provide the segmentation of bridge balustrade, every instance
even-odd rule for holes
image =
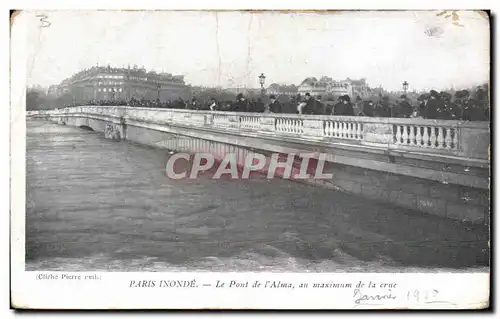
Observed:
[[[489,122],[475,122],[444,120],[396,118],[384,118],[318,115],[277,114],[267,113],[245,113],[172,109],[139,108],[120,106],[80,106],[71,108],[43,111],[32,111],[30,117],[37,114],[54,115],[70,115],[85,114],[91,116],[118,117],[123,118],[127,121],[140,121],[168,125],[193,126],[206,129],[225,130],[233,132],[251,133],[272,138],[283,138],[340,143],[378,147],[387,150],[396,150],[402,152],[418,152],[426,154],[446,155],[471,159],[489,160],[490,131]]]

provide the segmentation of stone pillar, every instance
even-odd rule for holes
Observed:
[[[323,125],[323,120],[309,119],[304,119],[303,122],[303,133],[305,136],[312,137],[323,137],[324,128]]]
[[[268,132],[275,132],[275,117],[273,117],[261,116],[259,119],[260,130]]]
[[[383,147],[384,145],[387,146],[393,143],[393,125],[389,123],[377,122],[379,123],[372,123],[368,122],[363,124],[363,136],[362,145],[370,145]]]
[[[484,126],[484,122],[463,122],[458,124],[458,138],[459,156],[469,158],[473,158],[486,160],[490,160],[490,130],[488,126]]]

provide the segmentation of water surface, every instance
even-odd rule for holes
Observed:
[[[27,157],[26,261],[28,270],[50,270],[83,271],[98,270],[121,271],[248,271],[340,272],[455,271],[487,270],[488,260],[487,230],[483,227],[467,225],[335,191],[284,180],[255,177],[250,180],[213,180],[203,174],[195,180],[170,180],[164,172],[169,150],[151,148],[124,141],[118,142],[104,139],[103,134],[41,121],[28,121]]]

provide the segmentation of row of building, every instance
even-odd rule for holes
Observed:
[[[189,88],[185,83],[183,75],[173,75],[169,73],[157,73],[154,71],[147,72],[144,68],[138,68],[137,66],[125,68],[103,67],[96,66],[89,69],[83,70],[64,80],[58,85],[54,85],[50,87],[48,93],[53,95],[60,96],[66,93],[70,93],[77,104],[91,100],[112,100],[119,99],[130,100],[132,97],[136,99],[157,100],[171,100],[181,97],[187,99],[190,93]]]
[[[167,101],[179,98],[187,99],[197,95],[196,87],[187,86],[182,75],[173,75],[169,73],[158,73],[134,66],[125,68],[95,66],[88,69],[83,70],[64,80],[58,85],[54,85],[49,88],[49,94],[59,96],[69,93],[75,103],[83,103],[90,100],[113,100],[120,99],[129,100],[133,98],[138,99]],[[282,85],[273,83],[266,90],[266,94],[296,96],[294,95],[309,93],[314,96],[342,95],[366,97],[371,91],[365,79],[355,80],[348,78],[346,80],[336,81],[329,77],[324,76],[319,79],[312,77],[307,78],[299,85]],[[228,88],[223,90],[234,93],[253,94],[259,94],[260,89],[252,89],[240,88],[232,89]]]

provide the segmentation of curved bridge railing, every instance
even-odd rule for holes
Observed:
[[[489,122],[474,122],[443,120],[392,118],[351,117],[345,116],[248,113],[170,109],[139,108],[120,106],[79,106],[70,108],[42,111],[27,111],[27,117],[46,117],[79,116],[83,115],[118,118],[124,123],[144,122],[222,130],[230,132],[252,133],[256,135],[289,139],[297,138],[303,141],[335,143],[375,147],[402,153],[406,152],[450,156],[475,161],[481,166],[489,165],[490,129]]]

